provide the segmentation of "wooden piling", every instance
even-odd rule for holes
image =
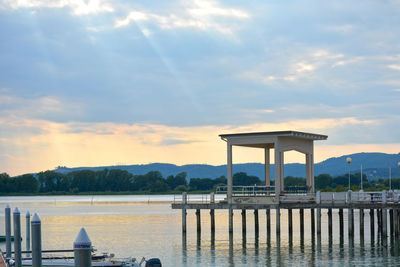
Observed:
[[[378,234],[382,234],[382,226],[381,217],[382,219],[381,214],[381,209],[378,209],[376,210],[377,214],[377,230]]]
[[[332,237],[332,229],[333,225],[332,220],[332,210],[330,207],[328,210],[328,229],[329,237]]]
[[[211,228],[211,232],[214,233],[215,231],[215,211],[216,210],[212,209],[210,211],[210,215],[211,223],[210,221]]]
[[[242,214],[242,233],[245,234],[246,234],[246,209],[242,209],[241,216]]]
[[[230,206],[228,213],[229,219],[229,233],[233,233],[233,210]]]
[[[289,236],[292,236],[292,231],[293,233],[292,228],[293,230],[292,225],[292,209],[288,209],[288,226]]]
[[[259,232],[259,216],[258,209],[255,209],[254,211],[254,215],[255,231],[255,232],[257,236]]]
[[[315,209],[313,208],[312,207],[310,211],[311,215],[311,231],[313,237],[315,234]]]
[[[390,236],[394,236],[394,222],[393,209],[389,209],[389,218],[390,232]]]
[[[394,219],[393,217],[394,223],[393,221],[394,225],[394,236],[397,237],[398,237],[399,231],[399,222],[398,213],[398,209],[393,209],[393,215]]]
[[[266,222],[267,232],[268,236],[270,236],[271,230],[271,222],[270,213],[270,209],[268,209],[270,208],[266,209]]]
[[[353,210],[354,209],[350,208],[348,210],[348,232],[349,236],[354,236],[354,217]]]
[[[375,225],[374,218],[375,218],[374,214],[374,212],[375,214],[374,209],[370,209],[370,232],[371,238],[374,237],[375,233],[374,235],[375,229]]]
[[[343,238],[344,234],[344,222],[343,209],[339,209],[339,223],[340,233],[340,237]]]
[[[197,227],[197,231],[198,233],[201,232],[201,220],[200,209],[196,209],[196,215]]]
[[[302,209],[299,209],[300,221],[300,233],[302,237],[304,234],[304,209],[300,208]]]
[[[382,228],[383,226],[382,232],[382,234],[385,238],[387,235],[387,210],[388,209],[384,208],[382,210]]]
[[[317,235],[321,235],[321,208],[317,208]]]
[[[364,237],[364,211],[363,209],[359,209],[359,219],[360,235],[362,237]]]
[[[276,211],[276,235],[279,236],[280,236],[280,210],[279,206],[277,206]]]

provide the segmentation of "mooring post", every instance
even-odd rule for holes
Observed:
[[[254,212],[254,216],[255,230],[255,234],[258,235],[259,231],[259,216],[258,209],[255,209]]]
[[[292,236],[292,209],[288,209],[288,230],[289,236]]]
[[[299,208],[300,222],[300,235],[303,236],[304,236],[304,210],[302,207],[300,210]]]
[[[18,208],[15,208],[14,213],[13,211],[14,231],[14,252],[15,266],[18,267],[22,267],[22,253],[21,244],[21,231],[20,216],[20,212]]]
[[[215,209],[213,208],[211,209],[210,210],[211,227],[211,232],[214,233],[215,231]],[[212,206],[215,204],[215,193],[213,192],[211,192],[210,197],[210,202]]]
[[[182,232],[185,233],[186,233],[187,228],[186,223],[187,219],[186,221],[187,214],[186,210],[187,198],[187,192],[183,192],[182,195],[182,202],[183,206],[182,211]]]
[[[332,210],[330,207],[328,210],[328,232],[330,239],[332,236],[332,229],[333,225],[332,218]]]
[[[5,208],[5,225],[6,243],[6,258],[11,258],[11,209],[9,205],[7,204]]]
[[[266,210],[266,223],[267,231],[267,235],[270,236],[271,230],[271,221],[270,214],[270,210],[268,207]]]
[[[242,232],[245,236],[246,232],[246,209],[242,209],[241,216],[242,214]]]
[[[388,209],[384,208],[382,210],[382,228],[383,226],[382,232],[382,234],[385,238],[387,235],[387,210]],[[382,193],[382,203],[385,204],[387,203],[387,197],[386,190],[383,190]]]
[[[91,267],[92,265],[92,258],[91,254],[92,250],[92,245],[89,237],[86,232],[84,228],[81,228],[81,229],[73,244],[74,256],[74,263],[75,267]]]
[[[390,236],[394,236],[394,221],[393,210],[391,207],[389,210],[389,216],[390,232]]]
[[[349,208],[348,209],[348,232],[349,236],[354,236],[354,217],[352,205],[352,191],[350,190],[348,190],[347,195],[347,200]]]
[[[38,215],[35,213],[33,217],[31,222],[32,234],[32,267],[41,267],[42,265],[42,257],[41,236],[41,221]]]
[[[315,234],[315,209],[313,208],[312,207],[310,211],[311,213],[311,233],[313,237]]]
[[[344,222],[343,209],[339,209],[339,223],[340,233],[340,237],[343,238],[344,234]]]
[[[318,205],[317,212],[317,235],[321,235],[321,210],[320,206],[321,202],[321,193],[319,190],[316,195],[316,201]]]
[[[361,209],[359,211],[359,220],[360,232],[360,236],[363,237],[364,237],[364,211],[365,210]]]
[[[280,209],[279,204],[276,208],[276,233],[277,237],[280,236]]]
[[[29,211],[27,211],[26,216],[26,250],[29,251],[30,251],[30,227],[31,229],[30,224],[30,215]],[[30,253],[26,254],[29,255],[29,254]]]
[[[200,211],[201,211],[200,209],[196,209],[196,217],[197,227],[197,231],[198,233],[201,232],[201,216]]]
[[[374,217],[375,219],[374,213],[374,209],[370,209],[370,232],[371,238],[374,237],[375,233],[374,235],[375,228]]]

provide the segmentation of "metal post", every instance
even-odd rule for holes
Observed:
[[[91,241],[86,232],[84,228],[81,228],[81,229],[73,244],[74,253],[74,257],[75,267],[91,267],[92,265],[92,255],[91,257],[92,246]]]
[[[211,209],[210,210],[211,226],[211,232],[214,233],[215,231],[215,209],[213,208]],[[210,199],[211,205],[214,205],[215,201],[215,195],[213,191],[210,195]]]
[[[21,231],[20,226],[21,228],[20,221],[20,212],[18,208],[15,208],[14,213],[13,211],[14,231],[14,252],[15,266],[18,267],[22,267],[22,256],[21,251],[22,253],[21,244]]]
[[[6,256],[7,258],[11,258],[11,210],[9,205],[7,203],[5,210],[5,225],[6,243]]]
[[[26,250],[29,251],[30,251],[30,215],[29,210],[26,214]],[[29,256],[29,253],[28,254]]]
[[[41,221],[38,215],[35,213],[33,217],[31,222],[32,234],[32,267],[41,267],[42,265],[42,257],[41,236]]]

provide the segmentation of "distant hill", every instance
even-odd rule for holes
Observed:
[[[351,157],[352,161],[350,165],[351,173],[355,173],[360,172],[361,163],[363,167],[363,173],[367,174],[369,180],[381,178],[388,178],[389,173],[388,168],[392,167],[392,177],[400,177],[400,169],[397,164],[400,160],[400,154],[370,153],[356,153],[358,154],[345,155],[338,157],[333,157],[319,163],[315,164],[315,175],[325,173],[336,176],[348,173],[348,165],[346,162],[346,157]],[[80,167],[76,168],[58,167],[55,171],[65,174],[72,171],[87,169],[95,171],[106,169],[117,169],[126,170],[133,174],[144,174],[150,171],[160,171],[165,178],[169,175],[175,175],[181,172],[186,172],[189,178],[216,178],[227,174],[227,169],[226,165],[221,165],[217,166],[201,164],[191,164],[179,166],[173,164],[161,163],[151,163],[153,164],[137,165],[105,166],[97,167]],[[259,163],[246,163],[244,164],[234,164],[233,168],[233,172],[245,172],[250,175],[254,175],[263,179],[264,175],[264,165]],[[292,163],[290,164],[285,164],[285,176],[305,177],[305,164]],[[274,177],[274,167],[272,163],[271,168],[271,177]]]

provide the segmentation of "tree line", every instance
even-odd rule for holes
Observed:
[[[0,194],[21,193],[71,193],[106,192],[161,193],[191,191],[196,192],[202,191],[202,192],[215,190],[219,186],[227,185],[227,180],[224,175],[214,179],[210,178],[190,178],[188,183],[187,173],[183,172],[176,175],[169,175],[165,179],[159,171],[152,171],[142,175],[134,175],[125,170],[114,169],[110,170],[106,169],[100,171],[82,170],[71,172],[67,174],[59,173],[55,171],[46,171],[35,174],[26,174],[15,177],[11,177],[6,173],[0,173]],[[348,188],[348,175],[344,175],[333,177],[328,174],[321,174],[315,177],[315,186],[316,190],[329,191],[346,191]],[[233,174],[233,185],[238,185],[247,186],[265,184],[256,176],[247,175],[244,171]],[[363,174],[363,187],[365,191],[371,191],[389,189],[389,181],[381,179],[376,181],[368,181],[367,177]],[[296,186],[301,187],[306,185],[305,178],[288,176],[284,180],[285,187],[291,187]],[[350,174],[351,189],[355,191],[360,189],[361,174]],[[400,178],[392,179],[392,189],[400,189]],[[273,180],[270,185],[274,185]]]

